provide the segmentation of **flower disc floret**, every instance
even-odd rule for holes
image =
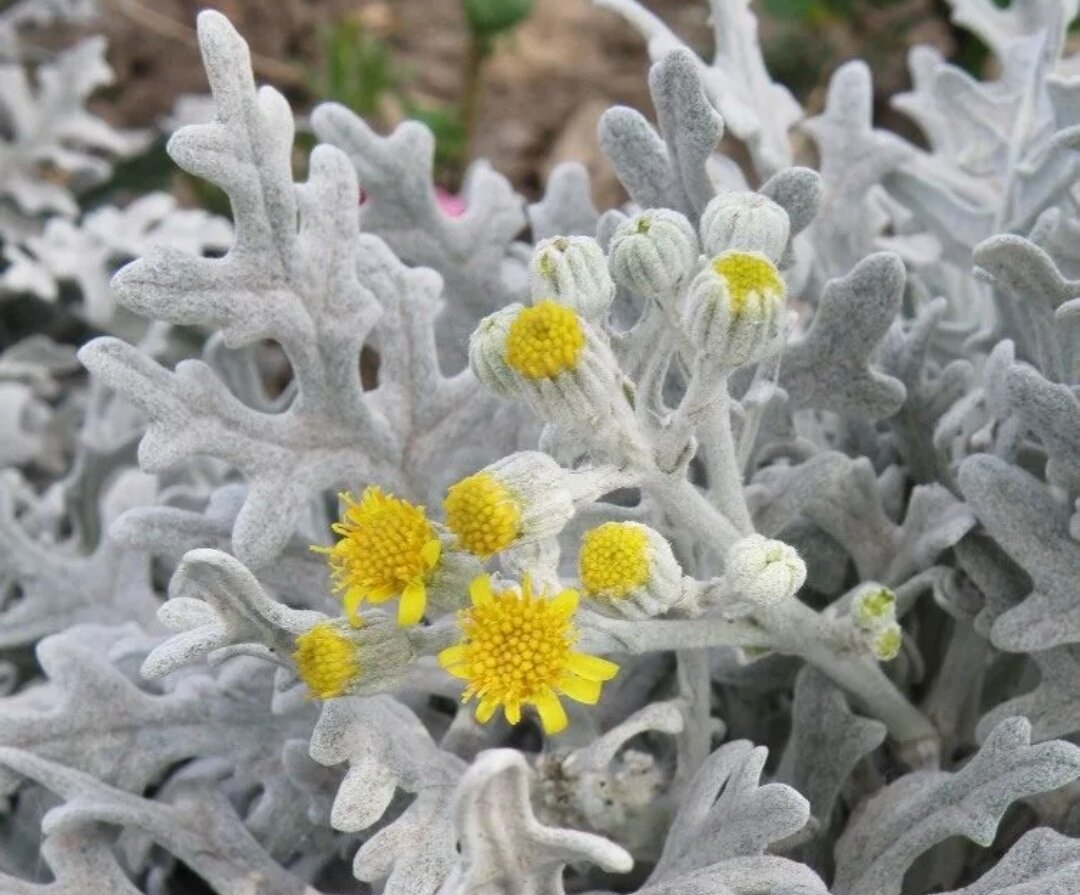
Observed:
[[[576,368],[586,340],[581,320],[572,309],[546,298],[531,307],[522,309],[510,325],[505,344],[505,359],[507,364],[523,377],[530,380],[549,379]]]
[[[439,653],[439,661],[451,674],[468,682],[461,700],[479,699],[474,715],[482,723],[490,720],[500,705],[509,724],[520,723],[522,706],[531,705],[537,710],[545,733],[554,734],[564,729],[568,719],[559,698],[560,694],[586,704],[595,704],[599,700],[602,682],[613,678],[619,667],[602,658],[575,652],[573,646],[579,634],[572,620],[578,604],[578,592],[566,589],[553,597],[534,592],[527,577],[520,587],[496,591],[487,575],[476,578],[470,588],[471,606],[459,614],[462,642]]]
[[[522,507],[515,495],[490,473],[480,472],[461,480],[449,489],[444,504],[447,526],[457,537],[459,546],[482,559],[486,559],[510,546],[522,531]]]
[[[319,623],[296,638],[296,649],[292,656],[299,675],[313,697],[324,700],[342,696],[350,685],[360,674],[360,667],[355,644],[329,623]]]
[[[764,303],[769,299],[783,299],[787,288],[776,267],[762,254],[750,252],[729,251],[714,259],[711,266],[716,274],[725,280],[730,298],[733,314],[737,316],[745,312],[762,312]]]
[[[647,535],[642,527],[631,524],[608,522],[586,533],[583,539],[579,557],[579,575],[582,585],[589,594],[611,598],[621,598],[644,585],[648,580],[650,572],[649,547]]]
[[[358,606],[364,601],[380,603],[400,595],[398,619],[401,624],[415,624],[422,618],[426,605],[426,581],[438,562],[441,551],[440,541],[423,508],[385,493],[376,486],[366,488],[358,502],[348,493],[340,495],[345,507],[340,521],[331,527],[341,538],[332,548],[314,548],[328,555],[336,591],[343,593],[344,608],[350,619],[355,617]]]

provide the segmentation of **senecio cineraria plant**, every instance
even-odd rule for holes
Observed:
[[[39,336],[0,355],[6,472],[0,478],[0,894],[83,895],[381,892],[390,895],[556,895],[566,890],[647,895],[1075,894],[1080,888],[1080,444],[1080,222],[1074,198],[1080,143],[1080,61],[1063,53],[1074,0],[957,1],[954,14],[996,54],[1000,76],[981,83],[924,47],[911,51],[912,91],[894,100],[924,131],[925,148],[873,128],[870,70],[854,61],[833,74],[823,113],[810,118],[762,66],[754,18],[742,0],[712,0],[717,55],[703,62],[634,0],[602,0],[648,39],[656,126],[631,108],[608,110],[598,139],[631,198],[625,209],[596,213],[582,166],[556,168],[543,200],[528,206],[485,164],[472,167],[459,217],[440,208],[431,179],[432,135],[414,122],[380,137],[342,106],[316,107],[306,180],[294,183],[294,118],[279,92],[254,86],[246,45],[220,13],[202,12],[197,27],[217,117],[173,134],[172,159],[228,194],[234,215],[222,254],[199,224],[187,239],[143,249],[90,304],[102,330],[121,312],[149,320],[130,340],[100,336],[79,351],[90,381],[77,378],[67,349]],[[3,170],[0,197],[20,208],[49,187]],[[817,171],[793,164],[796,128],[817,146]],[[740,165],[717,152],[725,130],[747,150]],[[84,228],[108,237],[137,204]],[[0,94],[18,97],[26,84],[3,80]]]

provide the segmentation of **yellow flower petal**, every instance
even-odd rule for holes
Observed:
[[[438,562],[441,552],[441,542],[437,539],[433,539],[425,544],[421,551],[421,558],[429,570],[433,568]]]
[[[589,705],[595,705],[599,700],[601,693],[601,682],[588,680],[571,674],[563,677],[560,681],[558,687],[561,692],[577,702]]]
[[[398,614],[398,624],[404,626],[410,626],[419,623],[423,616],[426,608],[426,588],[423,581],[413,581],[404,589],[399,603]]]
[[[565,589],[558,594],[552,601],[553,607],[557,613],[566,618],[572,616],[577,609],[579,604],[579,596],[578,592],[572,589]]]
[[[575,674],[587,680],[596,681],[606,681],[611,679],[618,673],[619,665],[602,658],[579,653],[572,653],[567,660],[566,667]]]
[[[477,721],[481,723],[486,723],[492,718],[498,705],[497,701],[484,698],[480,700],[476,708],[474,715]]]
[[[566,728],[568,721],[566,713],[560,701],[553,691],[548,689],[533,700],[539,714],[544,732],[550,735],[558,734]]]
[[[489,605],[494,601],[494,596],[489,575],[482,575],[474,578],[469,587],[469,592],[472,604],[477,607]]]
[[[343,606],[346,617],[352,620],[356,618],[359,606],[363,599],[363,595],[358,588],[349,588],[346,592],[343,599]]]
[[[438,660],[441,666],[445,668],[465,661],[467,654],[467,650],[464,644],[456,644],[439,652],[438,656]]]
[[[515,702],[507,704],[504,708],[504,714],[508,723],[512,725],[516,725],[520,723],[521,719],[521,707],[520,703]]]

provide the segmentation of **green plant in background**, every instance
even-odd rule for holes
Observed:
[[[469,154],[475,132],[478,102],[482,86],[483,69],[493,53],[495,39],[512,31],[528,18],[532,11],[532,0],[462,0],[462,6],[470,33],[470,43],[467,55],[464,81],[460,102],[460,117],[462,128],[463,150]]]
[[[461,0],[471,33],[480,38],[490,39],[513,29],[522,23],[531,13],[533,5],[532,0]]]
[[[309,74],[312,95],[325,96],[348,107],[359,114],[367,116],[379,115],[383,110],[383,104],[387,97],[399,94],[403,81],[391,49],[375,35],[355,16],[320,26],[318,33],[318,61]]]
[[[397,106],[408,117],[422,122],[430,128],[436,139],[436,177],[451,188],[458,186],[470,158],[484,65],[493,54],[495,40],[520,25],[532,11],[532,0],[462,0],[462,7],[469,34],[469,45],[464,61],[463,86],[457,103],[422,102],[409,95],[410,74],[399,66],[391,47],[368,29],[360,19],[351,17],[323,26],[318,32],[318,60],[309,70],[308,81],[312,95],[329,98],[365,117],[377,119],[385,117],[389,107]]]

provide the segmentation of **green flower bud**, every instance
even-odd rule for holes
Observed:
[[[870,644],[871,649],[876,658],[881,661],[891,661],[899,654],[902,644],[902,630],[898,624],[893,622],[871,638]]]
[[[489,38],[515,27],[527,18],[532,12],[532,0],[463,0],[463,6],[468,24],[474,35],[483,38]]]

